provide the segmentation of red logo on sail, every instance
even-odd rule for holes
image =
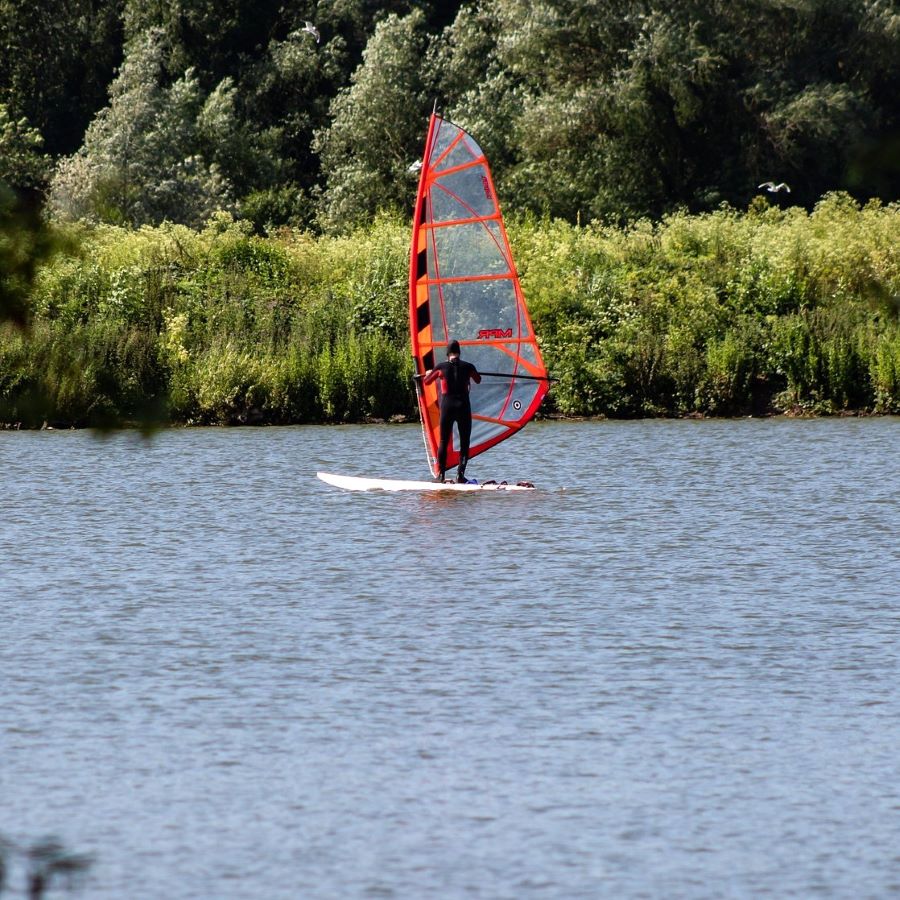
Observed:
[[[478,334],[478,339],[483,340],[495,340],[513,338],[513,332],[511,328],[506,330],[500,329],[481,329]]]

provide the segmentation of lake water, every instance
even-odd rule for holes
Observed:
[[[482,479],[532,479],[541,490],[525,494],[347,494],[317,481],[315,471],[420,478],[426,471],[418,426],[172,430],[144,440],[130,433],[102,439],[80,432],[0,433],[0,833],[22,845],[49,833],[97,859],[80,895],[95,898],[397,898],[882,897],[900,892],[900,506],[897,487],[900,419],[538,423],[470,465],[470,473]]]

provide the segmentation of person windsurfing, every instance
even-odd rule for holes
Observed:
[[[424,375],[423,384],[429,384],[437,379],[441,378],[440,405],[440,440],[438,452],[439,475],[436,480],[445,482],[447,451],[455,421],[458,430],[460,457],[457,470],[457,483],[466,483],[465,470],[468,460],[472,423],[472,414],[469,396],[470,382],[481,383],[481,376],[474,365],[460,358],[460,346],[458,340],[451,340],[447,348],[447,361],[440,363]]]

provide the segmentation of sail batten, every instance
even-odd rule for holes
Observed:
[[[410,322],[411,342],[417,375],[422,375],[445,357],[446,345],[455,338],[463,346],[463,356],[480,370],[503,376],[499,382],[486,377],[471,393],[473,422],[470,457],[476,456],[517,432],[534,416],[549,386],[513,259],[487,159],[472,135],[450,122],[434,114],[429,125],[414,215],[410,265]],[[439,403],[437,383],[423,387],[419,379],[417,387],[426,451],[432,472],[437,473]],[[448,469],[459,464],[458,448],[455,444],[448,451]]]
[[[434,231],[444,228],[453,227],[459,225],[478,224],[491,221],[500,221],[501,218],[499,214],[484,216],[474,216],[470,218],[464,219],[451,220],[442,222],[433,222],[423,226],[429,230]]]

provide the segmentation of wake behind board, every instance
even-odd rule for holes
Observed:
[[[444,483],[427,481],[403,480],[359,477],[317,472],[317,477],[328,484],[345,490],[360,491],[380,490],[389,491],[473,492],[480,491],[533,491],[535,487],[525,484],[499,484],[495,483],[477,484],[470,483],[462,484],[448,482]]]

